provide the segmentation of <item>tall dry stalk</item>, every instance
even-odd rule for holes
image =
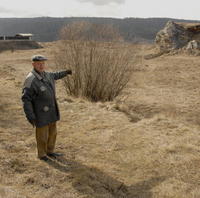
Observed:
[[[70,68],[73,72],[72,76],[65,78],[64,81],[67,93],[74,96],[81,96],[93,101],[110,101],[119,95],[128,82],[132,73],[131,60],[134,54],[131,54],[129,45],[122,42],[122,40],[119,34],[112,26],[91,24],[84,22],[82,23],[76,23],[63,27],[60,34],[62,41],[61,41],[55,57],[56,65],[62,68]]]

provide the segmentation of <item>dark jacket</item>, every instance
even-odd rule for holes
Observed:
[[[22,98],[24,111],[28,120],[30,121],[34,120],[35,122],[36,127],[42,127],[51,123],[59,120],[60,118],[59,110],[55,94],[55,81],[64,77],[68,74],[68,71],[54,72],[43,72],[42,75],[38,74],[35,70],[32,70],[27,76],[24,85],[22,94]]]

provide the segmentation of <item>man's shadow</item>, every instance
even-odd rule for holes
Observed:
[[[162,182],[167,178],[163,177],[153,177],[144,181],[128,186],[103,172],[96,168],[88,167],[87,166],[72,160],[68,160],[63,157],[59,157],[58,159],[52,159],[47,162],[49,165],[64,173],[68,173],[66,174],[71,176],[69,177],[72,182],[73,187],[79,192],[89,197],[96,198],[151,198],[152,196],[151,189]]]

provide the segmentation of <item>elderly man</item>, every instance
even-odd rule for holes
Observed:
[[[36,136],[38,155],[39,159],[46,161],[50,159],[47,157],[53,157],[55,158],[61,154],[54,152],[55,145],[57,132],[56,127],[56,123],[60,118],[58,106],[56,99],[55,92],[55,81],[73,73],[71,70],[67,70],[58,72],[45,72],[45,62],[48,59],[41,55],[36,55],[32,57],[32,63],[33,69],[27,76],[24,85],[22,95],[23,106],[25,114],[27,119],[33,127],[36,127]]]

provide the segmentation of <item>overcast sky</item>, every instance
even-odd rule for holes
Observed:
[[[191,19],[200,20],[200,0],[0,0],[0,17],[37,17],[41,16],[62,17],[73,17],[79,16],[90,17],[113,17],[117,18],[134,17],[148,18],[149,17],[164,17],[184,19]]]

